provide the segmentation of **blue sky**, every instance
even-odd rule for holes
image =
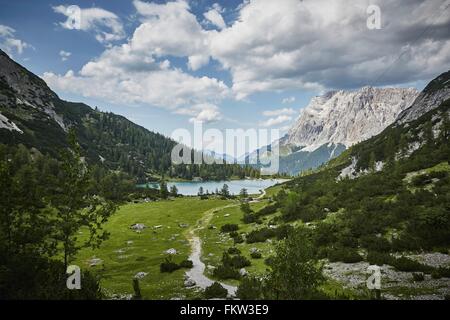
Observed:
[[[12,1],[0,0],[0,47],[5,50],[17,61],[46,80],[50,87],[64,99],[78,101],[123,115],[146,128],[169,136],[177,127],[191,130],[193,119],[203,121],[205,127],[222,129],[231,128],[278,128],[284,133],[312,97],[332,89],[353,90],[365,85],[416,87],[420,90],[433,77],[449,69],[449,21],[444,0],[425,4],[421,1],[362,1],[356,4],[346,0],[326,1],[291,0],[209,1],[204,0],[148,1],[103,0],[93,1]],[[380,29],[367,27],[368,5],[379,4],[381,16]],[[81,24],[76,28],[69,27],[69,5],[79,5]]]

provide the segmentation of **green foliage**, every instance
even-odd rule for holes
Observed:
[[[250,253],[251,258],[256,259],[261,259],[262,257],[262,256],[261,252],[257,251],[253,251],[255,252],[251,252],[251,255]]]
[[[318,296],[318,287],[323,283],[324,279],[322,272],[322,267],[316,258],[311,240],[309,232],[303,229],[297,229],[294,231],[290,232],[289,236],[277,246],[276,255],[270,262],[271,271],[268,276],[266,291],[268,296],[273,299],[291,300],[306,299],[310,299]]]
[[[102,226],[116,209],[115,205],[109,201],[105,201],[97,196],[89,194],[89,178],[88,169],[81,159],[80,147],[76,141],[76,137],[74,131],[69,131],[69,145],[71,149],[63,151],[61,158],[63,159],[60,175],[60,181],[57,188],[49,196],[49,203],[54,210],[55,214],[52,220],[54,227],[52,231],[54,241],[62,245],[64,258],[64,264],[66,267],[79,250],[85,246],[97,247],[108,237],[108,233],[102,230]],[[89,230],[89,239],[81,245],[77,240],[78,231],[83,227]]]
[[[227,290],[224,288],[223,288],[221,284],[217,282],[214,282],[213,284],[205,289],[204,294],[205,299],[222,298],[226,298],[228,294]]]
[[[420,273],[413,273],[412,275],[413,281],[417,282],[421,282],[424,281],[425,277],[424,274],[419,272]]]
[[[219,266],[215,268],[213,272],[213,276],[219,279],[225,280],[228,279],[234,279],[238,280],[241,276],[240,277],[239,271],[232,267],[231,266],[219,265]]]
[[[193,262],[190,260],[184,260],[178,264],[172,261],[172,259],[170,256],[165,258],[164,263],[163,261],[160,265],[160,272],[163,273],[171,273],[178,270],[182,268],[186,268],[189,269],[193,267]]]
[[[178,195],[178,188],[174,185],[173,184],[170,188],[170,196],[175,197],[179,196]]]
[[[246,277],[241,280],[240,284],[236,293],[237,298],[241,300],[259,300],[263,299],[263,281],[255,277]]]
[[[242,198],[247,198],[248,196],[248,192],[246,188],[242,188],[240,191],[239,197],[240,196]]]
[[[180,268],[190,269],[193,268],[193,262],[190,260],[184,260],[179,264]]]
[[[232,255],[236,254],[240,254],[241,252],[238,248],[234,247],[231,247],[227,250],[228,254]]]
[[[338,247],[337,248],[333,248],[329,250],[328,255],[327,255],[330,262],[335,262],[340,261],[346,263],[354,263],[362,261],[363,259],[354,248],[350,248]]]
[[[39,256],[37,253],[15,254],[9,254],[4,251],[0,250],[0,299],[5,300],[70,300],[90,300],[101,299],[104,297],[101,291],[99,280],[90,273],[82,270],[81,277],[81,281],[82,285],[80,290],[68,290],[66,286],[67,277],[65,268],[63,262]]]
[[[246,201],[242,201],[240,205],[240,207],[241,211],[245,214],[243,215],[248,215],[252,213],[253,212],[251,208],[249,203]]]
[[[159,187],[160,192],[160,195],[162,199],[167,199],[169,195],[169,193],[166,182],[165,181],[161,181],[160,184],[160,189]]]
[[[236,224],[226,224],[221,227],[221,232],[225,233],[236,232],[239,228],[240,227]]]

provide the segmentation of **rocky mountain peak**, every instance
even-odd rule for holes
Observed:
[[[401,112],[410,106],[419,93],[416,89],[412,88],[405,89],[401,88],[378,88],[367,86],[358,90],[352,91],[331,91],[312,99],[308,106],[302,110],[298,119],[280,144],[288,146],[302,147],[302,151],[313,151],[325,144],[341,144],[347,147],[376,135],[393,122]]]

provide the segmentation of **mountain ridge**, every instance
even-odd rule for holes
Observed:
[[[78,141],[88,162],[113,170],[126,172],[141,182],[169,177],[189,179],[197,177],[204,179],[220,180],[235,176],[259,176],[255,169],[230,164],[222,165],[172,165],[171,153],[177,142],[160,134],[149,130],[132,122],[124,117],[110,112],[102,112],[83,103],[70,102],[62,100],[47,85],[43,80],[14,61],[0,49],[0,142],[8,145],[23,144],[27,147],[36,149],[57,158],[61,149],[67,148],[67,133],[69,128],[75,129]]]

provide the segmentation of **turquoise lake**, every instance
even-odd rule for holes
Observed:
[[[192,196],[197,195],[200,187],[203,187],[205,194],[208,190],[211,193],[221,189],[225,183],[228,185],[230,193],[235,195],[239,194],[240,190],[246,188],[249,194],[259,194],[263,190],[274,185],[287,181],[286,179],[248,179],[244,180],[220,181],[198,181],[176,182],[167,182],[168,188],[174,185],[178,188],[178,193],[184,195],[188,196]],[[149,183],[148,186],[152,188],[159,188],[159,183]],[[143,187],[146,185],[140,185]]]

